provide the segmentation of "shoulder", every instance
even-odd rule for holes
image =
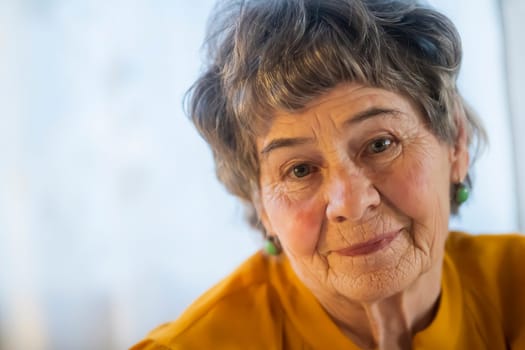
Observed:
[[[459,273],[462,275],[462,279],[473,279],[479,281],[494,282],[499,289],[510,287],[509,283],[517,287],[519,282],[525,282],[525,272],[521,267],[525,260],[525,235],[515,234],[481,235],[471,235],[460,232],[451,232],[446,244],[446,253],[452,260]],[[525,283],[520,285],[521,288],[525,288]]]
[[[446,244],[446,253],[451,259],[460,277],[464,300],[470,311],[476,317],[491,318],[487,323],[498,324],[502,327],[507,339],[511,342],[518,337],[522,338],[525,330],[525,284],[525,235],[516,234],[480,235],[471,235],[452,231]]]
[[[446,243],[446,252],[454,261],[466,263],[458,265],[459,268],[470,268],[477,267],[483,269],[496,271],[504,266],[508,264],[511,266],[506,266],[514,269],[514,264],[525,260],[525,235],[514,234],[476,235],[472,235],[461,232],[451,232]]]
[[[264,345],[264,338],[276,339],[279,328],[281,313],[279,299],[272,285],[270,275],[275,268],[275,262],[261,253],[257,253],[245,262],[235,271],[200,297],[175,321],[162,325],[150,333],[147,338],[133,348],[135,350],[200,349],[208,348],[251,347],[255,344]]]

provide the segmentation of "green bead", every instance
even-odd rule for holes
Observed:
[[[457,189],[456,192],[455,199],[457,204],[459,204],[459,205],[463,203],[468,199],[469,195],[469,189],[465,186],[462,184],[460,184]]]
[[[269,255],[275,256],[279,254],[279,251],[277,247],[274,242],[271,241],[273,240],[267,239],[265,242],[264,251]]]

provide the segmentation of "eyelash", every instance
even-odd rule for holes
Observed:
[[[366,156],[373,157],[375,157],[381,155],[385,153],[393,150],[397,144],[396,140],[391,136],[382,136],[373,139],[365,144],[365,145],[362,152],[360,152]],[[385,149],[378,152],[376,152],[370,149],[375,145],[379,142],[386,142]]]
[[[360,158],[378,158],[382,156],[393,155],[392,153],[396,148],[398,144],[397,140],[393,137],[389,135],[377,137],[367,142],[364,146],[360,153],[358,154]],[[290,179],[296,181],[301,181],[307,179],[320,170],[321,169],[317,166],[307,162],[297,162],[285,168],[284,175],[283,177],[286,179]],[[375,152],[370,150],[371,146],[381,141],[386,142],[385,149],[379,152]],[[296,170],[301,167],[308,167],[308,174],[299,177],[294,174],[294,170]]]
[[[319,168],[314,165],[310,164],[306,162],[301,162],[303,163],[296,163],[287,168],[285,172],[285,177],[290,178],[297,181],[300,181],[304,179],[309,177],[319,171]],[[299,177],[294,174],[294,170],[298,169],[300,167],[308,167],[309,172],[305,175]]]

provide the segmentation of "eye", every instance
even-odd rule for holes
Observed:
[[[367,149],[368,153],[372,154],[376,154],[384,152],[392,146],[393,142],[393,140],[389,138],[383,137],[384,138],[379,138],[372,141],[367,147]]]
[[[293,168],[291,170],[292,175],[297,178],[301,178],[305,177],[309,175],[313,172],[312,166],[311,166],[307,164],[298,164],[300,165],[293,166]]]

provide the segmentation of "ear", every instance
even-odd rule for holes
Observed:
[[[467,119],[465,112],[461,104],[456,103],[456,108],[454,118],[456,126],[456,138],[454,144],[450,149],[451,171],[451,183],[458,183],[463,181],[467,175],[469,164],[468,140]]]

